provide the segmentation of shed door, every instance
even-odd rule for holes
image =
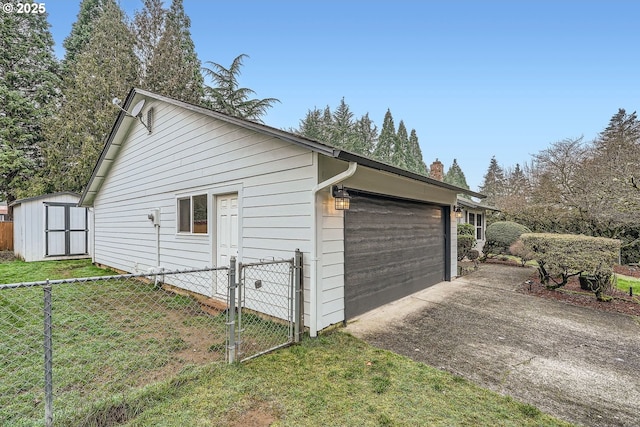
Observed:
[[[88,238],[88,216],[87,209],[83,207],[78,207],[72,204],[54,203],[47,203],[45,206],[45,240],[46,256],[62,256],[83,255],[87,254]]]
[[[448,263],[447,254],[446,231],[448,224],[448,208],[421,203],[372,195],[349,190],[352,196],[350,210],[345,212],[345,315],[348,319],[382,305],[426,288],[447,279],[446,274]]]

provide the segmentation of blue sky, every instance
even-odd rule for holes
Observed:
[[[396,126],[402,119],[409,130],[416,129],[427,166],[437,157],[448,168],[456,157],[473,191],[480,185],[493,155],[504,168],[530,161],[531,156],[558,140],[583,136],[588,141],[596,137],[619,107],[636,112],[640,99],[640,87],[638,83],[640,32],[637,21],[640,14],[640,2],[615,0],[603,1],[358,1],[304,0],[208,1],[184,0],[185,11],[191,20],[191,33],[200,60],[217,62],[227,66],[239,53],[249,54],[239,83],[256,91],[259,98],[274,97],[281,100],[265,117],[265,124],[280,128],[295,128],[310,108],[336,107],[343,96],[357,118],[368,112],[379,128],[387,108],[391,110]],[[80,1],[60,0],[45,2],[58,57],[64,56],[62,44],[77,16]],[[130,15],[142,6],[142,0],[120,0],[121,7]]]

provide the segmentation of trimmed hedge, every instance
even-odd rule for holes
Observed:
[[[525,233],[520,236],[525,251],[530,252],[537,263],[541,281],[550,288],[554,289],[565,285],[570,277],[578,275],[585,274],[595,279],[600,285],[593,288],[599,300],[603,290],[607,287],[613,272],[613,265],[619,261],[621,241],[616,239],[567,234],[537,233]],[[550,285],[550,281],[554,282],[554,285]]]
[[[510,254],[509,247],[516,242],[523,233],[529,233],[532,231],[523,225],[510,221],[499,221],[493,223],[486,228],[486,242],[483,251],[486,254],[500,255],[501,254]]]

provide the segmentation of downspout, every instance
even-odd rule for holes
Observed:
[[[318,278],[317,276],[318,250],[317,246],[318,242],[317,236],[318,232],[316,205],[316,197],[317,193],[327,187],[340,182],[352,176],[356,172],[357,166],[357,162],[350,162],[347,170],[324,181],[318,184],[312,189],[311,212],[312,234],[311,239],[310,292],[310,337],[316,337],[318,330],[319,296]]]

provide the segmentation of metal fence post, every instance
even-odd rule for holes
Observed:
[[[236,258],[231,256],[229,271],[229,281],[228,285],[229,289],[229,301],[228,314],[229,318],[228,325],[228,341],[227,350],[228,360],[230,364],[234,363],[236,354],[235,323],[235,319],[236,315],[235,311],[236,301]]]
[[[303,329],[303,319],[302,300],[303,302],[302,293],[303,292],[302,285],[302,252],[298,249],[296,249],[294,259],[294,342],[300,342],[301,336],[301,332]]]
[[[52,355],[52,314],[51,291],[51,286],[47,278],[46,285],[43,287],[44,291],[44,378],[45,382],[44,386],[45,392],[45,427],[53,427],[53,402]]]
[[[243,290],[243,264],[239,261],[237,272],[237,287],[238,291],[237,306],[237,331],[236,350],[237,354],[242,354],[242,341],[243,331],[244,331],[242,322]]]

